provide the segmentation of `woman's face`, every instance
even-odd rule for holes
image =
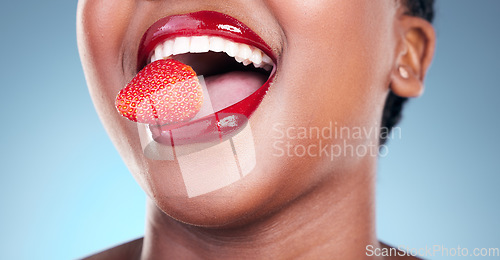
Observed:
[[[222,226],[242,220],[249,221],[280,208],[300,196],[314,191],[325,185],[340,185],[352,173],[373,170],[377,154],[356,152],[357,146],[376,147],[378,140],[377,132],[361,139],[346,133],[342,136],[309,135],[309,130],[318,128],[351,129],[361,128],[376,131],[380,128],[383,108],[396,58],[396,42],[394,22],[398,8],[394,1],[350,0],[262,0],[254,1],[234,0],[229,2],[221,0],[202,1],[196,0],[170,1],[104,0],[80,0],[78,14],[78,43],[90,92],[99,115],[112,140],[132,173],[143,189],[162,211],[181,221],[202,226]],[[276,75],[268,93],[249,120],[251,139],[247,144],[254,152],[256,163],[245,177],[212,192],[188,196],[186,184],[179,161],[157,160],[146,157],[138,133],[137,124],[121,117],[114,106],[116,95],[137,73],[137,59],[140,42],[145,32],[155,21],[167,16],[196,12],[202,10],[216,11],[234,17],[252,29],[270,46],[276,59]],[[202,182],[210,183],[215,177],[202,175],[212,167],[219,167],[232,158],[224,158],[222,152],[214,151],[186,163],[196,171],[198,158],[204,163],[199,171]],[[308,136],[298,136],[305,128]],[[335,157],[332,153],[331,147],[335,147]],[[319,151],[326,144],[327,150]]]

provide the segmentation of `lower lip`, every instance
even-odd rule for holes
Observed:
[[[250,117],[256,110],[264,98],[275,76],[276,66],[272,72],[270,77],[262,86],[249,96],[235,104],[205,117],[173,127],[171,126],[159,126],[149,125],[153,139],[158,143],[171,146],[175,146],[193,144],[216,144],[226,140],[235,135],[246,126]]]

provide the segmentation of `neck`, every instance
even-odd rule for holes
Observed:
[[[344,178],[334,178],[330,181],[323,183],[313,191],[299,198],[274,214],[258,221],[239,228],[225,229],[208,229],[187,225],[174,220],[157,208],[153,202],[148,201],[146,230],[143,245],[142,259],[183,259],[188,258],[219,259],[276,258],[285,259],[294,258],[315,259],[327,256],[344,259],[365,259],[366,245],[380,246],[375,233],[374,186],[374,171],[368,171],[346,174]]]

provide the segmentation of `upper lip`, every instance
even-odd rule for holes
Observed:
[[[137,69],[140,70],[148,63],[148,59],[156,46],[162,43],[166,40],[182,36],[186,37],[197,36],[217,36],[225,38],[237,43],[241,43],[256,47],[270,57],[276,65],[276,57],[271,48],[261,37],[242,22],[226,14],[213,11],[200,11],[193,13],[174,15],[162,18],[151,25],[143,36],[139,48]]]
[[[223,38],[237,45],[240,50],[252,49],[252,63],[259,64],[258,58],[261,53],[254,51],[259,50],[263,53],[261,62],[264,62],[264,55],[268,58],[266,64],[272,65],[272,71],[267,73],[268,79],[263,85],[248,96],[236,103],[217,111],[210,115],[179,125],[172,125],[161,127],[150,125],[154,138],[164,139],[159,137],[165,132],[169,132],[180,128],[182,134],[175,134],[178,142],[185,143],[205,142],[214,138],[221,139],[235,133],[243,126],[261,103],[275,77],[277,70],[277,57],[270,46],[255,32],[242,22],[226,14],[213,11],[200,11],[192,13],[173,15],[162,18],[151,25],[144,34],[139,45],[137,65],[137,71],[141,70],[150,62],[150,58],[153,52],[155,60],[158,52],[162,54],[162,58],[168,58],[167,51],[169,40],[176,38],[175,43],[180,37],[203,38],[195,36],[208,36],[212,39],[217,38]],[[242,69],[233,63],[225,64],[218,63],[211,54],[202,54],[200,62],[185,63],[193,67],[198,75],[211,76],[227,72],[225,69],[235,70]],[[222,65],[226,67],[214,71],[196,70],[195,66],[208,62],[211,67]],[[232,118],[231,125],[223,126],[222,121]],[[182,55],[174,55],[174,59],[183,59]],[[205,48],[194,48],[200,52]],[[242,71],[253,71],[247,67]],[[210,51],[212,48],[212,40],[210,40]],[[188,46],[182,42],[179,46]],[[194,54],[186,56],[193,58]],[[172,54],[181,52],[173,51]],[[244,60],[242,65],[247,65]],[[192,43],[189,50],[192,51]],[[239,61],[236,56],[234,60]],[[260,72],[264,70],[255,69]],[[171,142],[169,138],[167,143]],[[225,52],[230,56],[229,52]]]

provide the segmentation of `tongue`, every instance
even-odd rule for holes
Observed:
[[[224,74],[207,77],[205,80],[212,104],[213,110],[215,111],[219,111],[239,102],[249,96],[263,85],[267,79],[265,75],[255,72],[232,71]]]
[[[266,79],[264,75],[254,72],[235,71],[208,77],[204,79],[206,88],[199,81],[194,70],[190,67],[178,61],[170,59],[162,59],[149,64],[142,70],[119,92],[115,101],[115,106],[121,115],[135,122],[153,125],[176,125],[198,119],[202,117],[224,109],[243,100],[253,93],[265,83]]]

